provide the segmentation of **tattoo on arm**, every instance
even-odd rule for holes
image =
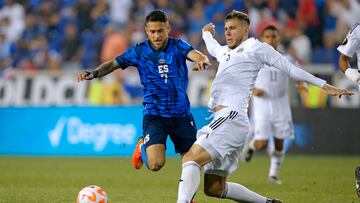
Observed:
[[[119,66],[117,62],[113,60],[109,61],[103,63],[96,68],[96,69],[98,72],[98,77],[102,77],[106,75],[119,68]]]

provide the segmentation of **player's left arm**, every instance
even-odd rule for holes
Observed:
[[[322,88],[331,96],[352,95],[353,93],[348,90],[338,89],[331,85],[327,84],[326,81],[311,74],[297,67],[291,63],[284,57],[280,53],[273,49],[270,45],[264,44],[257,46],[255,51],[257,59],[263,63],[267,64],[287,73],[293,79],[307,82]]]
[[[328,94],[332,96],[350,95],[354,94],[352,92],[348,90],[338,89],[335,87],[327,83],[326,81],[319,78],[297,67],[292,64],[286,59],[284,57],[280,56],[278,60],[273,64],[273,68],[274,67],[287,72],[289,76],[297,80],[304,81],[315,85],[325,90]]]
[[[194,71],[198,71],[207,68],[205,67],[211,65],[207,56],[203,54],[197,50],[193,49],[188,53],[187,58],[194,62],[195,62],[195,64],[193,68]]]

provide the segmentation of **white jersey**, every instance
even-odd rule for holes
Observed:
[[[262,119],[276,121],[291,121],[291,111],[289,102],[288,91],[289,76],[285,72],[275,68],[271,66],[265,65],[263,69],[260,70],[257,78],[255,83],[255,87],[264,91],[264,95],[260,96],[252,96],[253,106],[253,115],[255,120]],[[300,65],[294,58],[287,54],[282,54],[285,58],[289,60],[294,66],[300,67]]]
[[[247,111],[248,103],[252,89],[259,71],[266,64],[284,71],[297,80],[302,80],[313,84],[322,87],[326,84],[326,81],[320,79],[300,69],[293,65],[269,45],[261,42],[253,38],[249,38],[243,42],[237,47],[233,49],[229,49],[228,46],[221,46],[213,37],[210,32],[203,32],[203,38],[210,54],[216,58],[219,63],[218,70],[212,85],[210,99],[208,105],[211,110],[220,105],[229,107],[237,111],[242,115],[246,115]]]
[[[341,53],[349,57],[352,57],[356,52],[357,60],[357,64],[359,71],[360,69],[360,23],[356,23],[348,33],[342,44],[337,48]]]

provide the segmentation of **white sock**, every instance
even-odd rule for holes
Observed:
[[[242,201],[256,203],[266,203],[267,199],[267,198],[250,190],[242,185],[237,183],[230,182],[226,182],[225,188],[223,193],[222,198],[230,199],[236,201]]]
[[[271,160],[269,173],[269,177],[272,176],[278,177],[279,172],[285,155],[283,151],[277,151],[275,149],[271,155]]]
[[[248,145],[250,149],[251,149],[255,151],[256,151],[255,144],[256,140],[254,139],[252,139],[249,143],[249,145]]]
[[[201,173],[200,167],[196,162],[192,161],[189,161],[182,164],[182,172],[180,182],[179,181],[178,198],[177,203],[189,203],[197,190],[200,184],[200,171]]]

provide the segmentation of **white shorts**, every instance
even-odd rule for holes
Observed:
[[[294,139],[294,133],[293,124],[291,120],[285,121],[273,121],[262,119],[258,119],[254,120],[254,136],[255,140],[268,140],[270,136],[280,139]]]
[[[240,159],[240,154],[245,143],[246,137],[248,133],[249,123],[247,115],[241,115],[236,111],[232,110],[228,108],[224,108],[214,113],[214,119],[209,125],[205,126],[198,131],[197,135],[198,139],[195,143],[201,146],[211,155],[212,161],[204,166],[204,172],[208,174],[213,174],[225,177],[229,174],[234,172],[237,168],[239,157]]]

